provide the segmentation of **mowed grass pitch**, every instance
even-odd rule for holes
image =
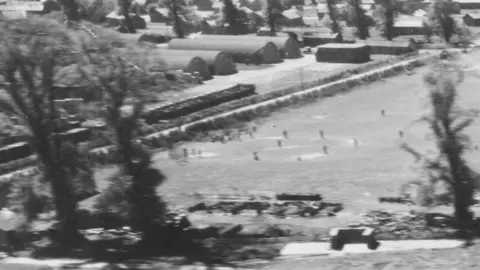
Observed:
[[[427,91],[422,79],[427,69],[417,69],[414,74],[397,76],[354,89],[348,93],[319,101],[313,104],[277,112],[270,117],[261,119],[257,124],[258,130],[253,140],[245,134],[242,141],[233,141],[225,144],[217,143],[185,143],[178,148],[202,149],[204,158],[190,158],[189,163],[183,166],[170,159],[166,153],[159,153],[154,157],[155,165],[167,175],[168,181],[158,190],[167,200],[175,204],[182,204],[188,201],[184,194],[201,190],[211,192],[227,189],[237,189],[241,191],[310,192],[319,192],[327,201],[342,202],[346,204],[345,213],[358,213],[382,207],[377,201],[377,196],[396,196],[402,184],[417,177],[416,173],[412,171],[413,159],[410,155],[399,148],[400,138],[398,132],[403,131],[405,141],[420,149],[427,150],[432,146],[426,139],[428,129],[424,123],[414,123],[428,108]],[[477,108],[480,103],[480,95],[477,91],[480,79],[475,76],[476,71],[469,71],[459,89],[460,105],[465,108]],[[476,122],[468,131],[474,141],[480,142],[480,122]],[[480,152],[471,152],[468,157],[474,167],[480,170]],[[290,139],[283,141],[283,148],[278,148],[276,140],[282,138],[282,130],[288,130]],[[98,170],[98,176],[109,174],[111,169]],[[255,161],[251,152],[258,152],[261,161]],[[328,145],[329,155],[323,155],[323,145]],[[324,130],[325,140],[320,139],[319,129]],[[358,141],[358,148],[354,147],[353,138]],[[468,59],[475,59],[476,55],[470,54]],[[381,115],[382,108],[386,111],[386,116]],[[99,182],[100,188],[106,184]],[[299,156],[303,161],[296,161]]]

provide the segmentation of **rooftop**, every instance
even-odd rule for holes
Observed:
[[[329,43],[327,44],[321,45],[316,47],[317,49],[320,48],[360,48],[368,46],[365,44],[353,43]]]

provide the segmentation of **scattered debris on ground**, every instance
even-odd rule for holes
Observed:
[[[243,215],[253,216],[260,215],[267,215],[279,218],[292,217],[317,217],[326,216],[330,217],[335,216],[339,212],[343,210],[343,204],[339,203],[333,203],[325,202],[320,194],[289,194],[284,193],[273,196],[257,195],[257,196],[249,194],[243,195],[214,195],[187,209],[190,212],[204,211],[210,214]]]
[[[396,213],[385,211],[371,211],[363,216],[360,222],[355,224],[350,224],[350,227],[370,227],[375,228],[377,234],[389,235],[393,238],[400,237],[415,238],[415,234],[420,238],[425,238],[420,236],[430,235],[433,236],[441,234],[449,234],[453,235],[456,230],[451,217],[446,215],[427,213],[418,213],[414,212],[404,213]]]

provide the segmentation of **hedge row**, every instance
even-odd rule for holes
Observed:
[[[256,94],[255,93],[255,85],[251,84],[239,84],[227,89],[195,97],[190,98],[164,106],[159,107],[147,110],[143,115],[143,117],[148,124],[157,123],[162,120],[168,120],[180,117],[227,102]]]

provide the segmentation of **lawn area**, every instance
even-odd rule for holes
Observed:
[[[169,158],[166,152],[155,154],[155,165],[166,173],[168,180],[159,190],[168,201],[174,204],[192,203],[185,194],[201,190],[212,192],[217,190],[234,189],[241,191],[308,192],[318,192],[328,201],[345,203],[346,208],[335,220],[344,217],[350,221],[352,217],[369,210],[392,208],[406,211],[406,207],[385,205],[377,203],[377,196],[397,196],[400,185],[419,176],[412,170],[413,158],[399,148],[400,138],[398,134],[400,130],[404,132],[403,140],[420,149],[427,150],[432,146],[426,139],[427,130],[424,124],[415,122],[427,109],[427,94],[422,78],[427,68],[415,70],[414,74],[397,76],[354,89],[350,92],[305,106],[278,111],[269,117],[261,119],[256,123],[258,130],[254,139],[245,134],[242,141],[232,141],[225,144],[205,142],[186,143],[178,148],[198,149],[202,150],[202,158],[192,157],[187,164],[180,164]],[[463,57],[463,64],[469,66],[465,79],[459,89],[460,106],[467,108],[478,108],[480,97],[476,87],[480,82],[474,64],[475,59],[480,59],[480,53],[476,52]],[[468,129],[474,144],[479,144],[480,125],[476,123]],[[468,157],[474,167],[480,171],[480,152],[470,152]],[[282,138],[282,130],[288,130],[290,139],[284,140],[282,148],[277,147],[276,141]],[[328,226],[325,219],[311,219],[306,223]],[[110,168],[97,171],[99,177],[111,173]],[[253,159],[252,152],[258,152],[260,162]],[[322,147],[328,145],[329,155],[323,154]],[[320,128],[325,134],[325,140],[319,137]],[[353,138],[358,141],[358,148],[354,147]],[[386,113],[385,117],[379,112],[383,109]]]
[[[480,246],[478,244],[467,249],[460,248],[437,250],[420,250],[404,252],[390,252],[363,254],[354,254],[343,257],[314,257],[291,260],[287,260],[279,261],[263,268],[265,270],[287,270],[294,269],[311,270],[315,269],[330,270],[415,270],[419,269],[428,270],[457,270],[480,269]]]
[[[398,131],[402,130],[405,134],[404,140],[415,146],[426,150],[429,146],[425,139],[426,131],[425,125],[414,123],[427,108],[426,92],[422,80],[425,69],[420,69],[410,76],[404,75],[391,78],[370,85],[361,87],[347,94],[327,99],[311,105],[276,113],[258,123],[258,132],[253,140],[245,135],[243,141],[233,141],[225,144],[217,143],[188,143],[182,147],[202,149],[204,158],[192,158],[188,165],[180,165],[168,158],[166,154],[158,154],[155,158],[156,164],[165,171],[170,181],[161,189],[175,201],[182,201],[180,193],[193,192],[199,189],[209,189],[236,188],[242,190],[264,190],[300,192],[319,192],[328,199],[345,202],[351,211],[361,211],[377,207],[376,196],[396,195],[401,184],[415,177],[411,169],[412,158],[397,147],[400,142]],[[480,81],[477,77],[467,74],[466,80],[460,87],[460,103],[466,108],[476,108],[480,101],[480,97],[475,87]],[[276,140],[281,138],[282,130],[288,130],[290,139],[285,140],[283,149],[276,147]],[[476,124],[469,129],[475,142],[480,131],[480,125]],[[480,158],[479,153],[471,153],[470,160],[477,165]],[[322,150],[323,144],[328,146],[330,155],[323,155]],[[259,152],[260,161],[253,161],[252,152]],[[320,129],[324,130],[326,139],[322,140],[318,135]],[[355,148],[352,141],[355,137],[359,143],[359,147]],[[379,114],[383,108],[386,112],[386,117]],[[298,156],[302,156],[302,161],[297,161]]]

